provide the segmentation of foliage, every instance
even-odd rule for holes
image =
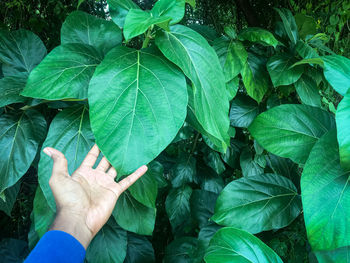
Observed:
[[[350,244],[349,233],[349,203],[350,143],[348,134],[350,110],[350,59],[336,54],[327,45],[327,35],[320,32],[316,21],[302,13],[295,15],[288,9],[278,7],[273,11],[279,18],[273,31],[255,26],[242,29],[229,26],[217,33],[209,27],[193,24],[190,18],[196,8],[192,0],[159,0],[147,9],[141,8],[130,0],[108,0],[110,21],[82,11],[71,12],[63,22],[60,33],[61,44],[48,52],[38,36],[28,30],[0,31],[1,90],[4,95],[0,100],[0,143],[2,151],[0,166],[0,209],[10,215],[26,172],[34,170],[39,184],[36,188],[28,240],[31,248],[47,230],[55,215],[55,204],[48,182],[52,163],[48,157],[40,154],[40,148],[48,146],[55,147],[67,156],[70,174],[75,170],[91,146],[96,143],[109,161],[118,171],[118,180],[143,164],[148,164],[149,171],[119,198],[111,218],[92,242],[87,252],[87,262],[228,262],[283,262],[303,262],[314,256],[321,262],[347,262]],[[23,243],[19,245],[19,257],[23,257]],[[302,252],[285,252],[298,247]],[[89,3],[79,1],[79,7]]]

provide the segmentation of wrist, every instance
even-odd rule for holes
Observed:
[[[86,224],[84,216],[72,214],[70,211],[58,211],[56,215],[55,219],[51,226],[49,230],[59,230],[65,232],[69,234],[79,241],[83,246],[86,250],[93,237],[92,233]]]

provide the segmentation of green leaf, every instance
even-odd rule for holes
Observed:
[[[295,15],[295,19],[300,37],[304,39],[305,37],[309,35],[313,35],[317,33],[316,26],[317,28],[317,25],[315,19],[311,16],[310,16],[303,14],[299,13]]]
[[[350,172],[345,172],[341,167],[339,161],[339,154],[335,129],[326,134],[316,143],[311,152],[308,160],[305,164],[301,180],[301,189],[305,223],[306,228],[309,241],[313,250],[331,250],[350,245],[350,212],[349,208],[350,200],[350,188],[348,187]]]
[[[166,211],[174,233],[180,230],[182,230],[187,223],[190,216],[190,197],[192,193],[192,188],[186,185],[182,186],[183,187],[175,188],[171,189],[166,199],[165,204]]]
[[[140,51],[121,46],[113,49],[108,53],[103,61],[97,68],[89,86],[89,98],[91,125],[99,148],[121,175],[129,174],[142,165],[151,161],[173,140],[185,119],[188,99],[187,94],[185,77],[176,67],[164,59],[161,55],[145,50]]]
[[[90,126],[88,111],[85,105],[77,105],[73,107],[65,109],[57,114],[51,123],[47,136],[43,145],[43,148],[48,147],[52,147],[62,152],[68,161],[68,171],[70,175],[78,168],[86,155],[94,143],[94,138]],[[52,168],[52,159],[48,156],[42,153],[38,167],[38,175],[40,187],[41,187],[51,209],[55,212],[55,201],[50,188],[49,184]]]
[[[264,171],[264,170],[258,163],[255,159],[253,159],[252,153],[249,148],[244,148],[240,156],[240,164],[243,176],[247,177],[248,176],[253,176],[262,174]]]
[[[196,256],[197,249],[198,245],[198,241],[196,238],[192,237],[181,237],[177,239],[176,239],[170,243],[167,247],[165,252],[164,263],[195,263],[194,259]]]
[[[0,116],[0,145],[1,149],[0,162],[0,194],[7,188],[13,185],[27,172],[37,153],[38,147],[45,137],[46,131],[46,122],[43,116],[39,112],[32,110],[25,111],[21,111],[5,113]]]
[[[302,75],[302,76],[294,85],[296,89],[298,95],[303,104],[304,104],[317,107],[321,107],[321,97],[318,90],[317,83],[311,78],[306,75]]]
[[[0,107],[6,106],[6,105],[14,103],[26,102],[27,100],[28,99],[18,94],[22,91],[26,84],[27,78],[26,74],[17,74],[19,75],[5,77],[1,79],[0,80],[0,93],[2,94],[0,98]]]
[[[231,140],[230,147],[229,146],[225,154],[221,154],[221,156],[224,162],[232,168],[237,168],[236,166],[237,162],[240,152],[240,145],[237,144],[235,140]]]
[[[270,58],[267,64],[267,68],[271,78],[274,87],[285,85],[289,85],[295,83],[300,77],[304,70],[304,66],[300,65],[294,67],[290,67],[296,62],[294,57],[289,55],[285,53],[280,53],[282,54],[277,54]]]
[[[313,65],[314,64],[319,65],[323,67],[324,64],[322,59],[319,57],[315,57],[317,58],[311,58],[303,59],[293,64],[290,68],[291,68],[301,65],[305,64],[309,64]]]
[[[304,59],[308,59],[320,57],[319,56],[317,52],[317,51],[308,44],[301,40],[300,39],[297,43],[295,48],[298,54]]]
[[[214,43],[213,47],[217,54],[224,73],[225,79],[226,82],[230,81],[238,75],[242,69],[247,60],[248,54],[241,42],[232,40],[226,40],[223,38],[218,38]]]
[[[254,234],[264,231],[279,229],[288,225],[300,214],[301,208],[300,196],[298,195],[297,190],[293,183],[285,177],[274,174],[261,174],[258,175],[243,177],[228,184],[220,194],[217,200],[214,214],[212,218],[218,225],[236,227]]]
[[[265,61],[251,53],[248,54],[248,59],[243,68],[241,72],[242,78],[243,83],[247,91],[248,95],[259,103],[260,103],[269,87],[270,83],[268,75],[266,69]]]
[[[46,200],[42,190],[41,189],[39,185],[36,190],[36,191],[33,204],[33,217],[34,229],[40,239],[46,232],[47,232],[55,217],[55,214],[51,209]]]
[[[342,167],[346,170],[350,170],[350,139],[349,135],[350,127],[350,89],[348,92],[341,101],[338,106],[336,114],[337,136],[338,142],[339,144],[340,160]]]
[[[190,155],[181,155],[172,169],[170,173],[172,186],[175,187],[179,187],[188,183],[190,183],[194,181],[194,177],[196,176],[196,159]]]
[[[296,23],[295,19],[292,14],[290,10],[283,8],[280,9],[276,8],[275,9],[281,17],[285,31],[290,40],[291,40],[292,44],[296,44],[299,39],[298,29]]]
[[[277,254],[260,240],[256,237],[252,235],[247,232],[234,228],[222,228],[216,233],[210,242],[210,245],[208,249],[204,259],[206,263],[229,263],[233,262],[242,263],[283,263]]]
[[[214,151],[207,149],[204,153],[204,158],[203,158],[207,165],[213,169],[218,175],[222,174],[226,169],[226,168],[223,162],[220,157],[220,154]]]
[[[138,9],[131,9],[128,13],[125,20],[124,28],[123,33],[126,40],[127,40],[131,39],[139,35],[144,33],[149,27],[154,25],[158,25],[162,27],[164,23],[169,24],[171,19],[170,17],[164,16],[154,16],[152,12],[142,10]],[[165,26],[166,28],[169,26]]]
[[[160,162],[156,161],[152,161],[149,165],[148,163],[148,170],[147,172],[149,173],[156,179],[158,188],[162,188],[167,186],[168,184],[168,183],[164,175],[164,168],[162,164]]]
[[[247,40],[248,41],[257,43],[268,46],[272,46],[276,48],[279,42],[278,41],[271,32],[268,31],[264,29],[255,27],[250,27],[243,30],[239,33],[238,38],[239,40],[243,41]]]
[[[129,188],[130,193],[137,201],[146,206],[151,208],[155,208],[157,204],[155,204],[158,192],[158,187],[156,179],[153,172],[149,167],[149,170],[142,176],[130,187]]]
[[[222,228],[222,227],[218,225],[213,222],[211,222],[201,228],[198,234],[198,240],[202,242],[206,246],[208,246],[210,241],[214,235],[218,230]]]
[[[229,103],[228,98],[221,95],[226,93],[225,80],[224,76],[222,72],[219,60],[213,49],[201,35],[187,27],[180,25],[176,25],[172,27],[170,32],[160,31],[156,37],[156,44],[165,56],[171,61],[181,68],[186,75],[193,83],[194,105],[193,110],[198,121],[207,132],[218,140],[223,142],[223,144],[228,144],[229,137],[227,133],[229,126],[228,112],[229,110]]]
[[[154,248],[153,250],[152,244],[147,238],[143,236],[139,236],[129,232],[127,235],[128,244],[127,245],[127,254],[124,263],[154,263],[155,261]]]
[[[5,197],[5,199],[4,201],[1,197],[0,200],[0,210],[5,212],[10,218],[11,216],[11,212],[16,200],[16,198],[20,189],[21,183],[20,181],[14,185],[6,189],[3,193]]]
[[[237,127],[247,128],[252,122],[258,114],[259,113],[259,109],[257,103],[253,100],[246,96],[242,95],[238,95],[232,102],[231,104],[230,113],[230,122],[232,126]]]
[[[117,222],[123,229],[142,235],[152,235],[154,228],[155,221],[156,215],[156,209],[147,207],[143,205],[136,200],[131,196],[129,192],[124,192],[119,198],[117,202],[116,206],[113,212],[113,215]]]
[[[109,6],[110,12],[113,22],[117,24],[120,28],[124,28],[125,19],[130,9],[140,9],[138,5],[136,4],[131,0],[108,0],[107,2]]]
[[[327,56],[321,57],[324,63],[324,75],[327,80],[335,90],[339,93],[344,96],[349,89],[350,87],[350,59],[347,58],[342,56],[336,55],[330,55],[332,56]]]
[[[190,24],[189,27],[204,37],[210,45],[212,45],[216,39],[220,37],[216,30],[209,26],[197,24]]]
[[[350,247],[348,246],[344,247],[342,247],[334,250],[328,251],[329,250],[319,251],[314,251],[314,253],[316,256],[319,263],[349,263],[350,261]]]
[[[239,87],[239,80],[240,80],[238,76],[236,76],[236,77],[228,82],[226,82],[226,88],[229,100],[231,101],[236,95],[238,91]]]
[[[185,12],[185,5],[186,1],[184,0],[158,0],[153,7],[151,13],[155,16],[160,16],[169,17],[171,18],[170,25],[171,25],[175,24],[179,22],[183,19]]]
[[[110,218],[108,222],[103,227],[94,238],[88,248],[86,252],[86,261],[96,263],[123,263],[126,256],[127,244],[127,235],[126,231],[122,229],[118,226],[113,218]]]
[[[69,99],[69,98],[82,99],[86,99],[87,97],[88,85],[97,65],[99,64],[102,59],[101,55],[96,49],[89,45],[73,43],[74,44],[65,44],[57,47],[48,54],[45,58],[30,74],[26,86],[21,95],[34,98],[38,98],[50,100]]]
[[[93,46],[102,53],[105,54],[112,48],[122,43],[122,33],[119,27],[115,24],[113,22],[98,18],[94,16],[81,11],[74,11],[68,16],[62,26],[61,31],[61,44],[73,43],[77,43],[86,44]]]
[[[24,73],[29,74],[40,62],[45,56],[47,51],[44,45],[37,35],[29,31],[21,29],[22,30],[12,31],[13,32],[0,31],[0,61],[2,64],[2,71],[4,76],[8,76],[15,75],[19,73]]]
[[[197,190],[194,190],[192,194],[190,199],[191,213],[194,218],[198,223],[200,228],[208,224],[211,217],[214,213],[214,211],[216,200],[218,196],[218,194],[211,192],[203,190]]]
[[[200,175],[198,179],[199,180],[200,188],[207,191],[219,194],[225,185],[222,177],[218,175],[218,174],[209,167],[205,166],[203,167],[199,167],[198,174]]]
[[[15,263],[24,262],[29,252],[28,249],[27,244],[25,241],[17,239],[9,238],[2,238],[1,242],[0,243],[0,254],[1,260],[2,262],[11,263]]]
[[[260,145],[268,151],[281,157],[289,158],[293,161],[300,164],[305,163],[313,146],[320,137],[328,131],[335,128],[335,122],[333,116],[329,113],[319,108],[306,105],[301,105],[285,104],[273,108],[259,115],[248,128],[253,137],[258,141]]]

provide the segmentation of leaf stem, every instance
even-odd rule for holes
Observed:
[[[144,41],[143,42],[142,49],[148,47],[149,42],[151,39],[152,35],[151,32],[152,34],[153,24],[148,30],[146,34],[146,37]]]

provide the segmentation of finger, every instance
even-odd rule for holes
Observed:
[[[144,165],[139,168],[133,173],[118,183],[120,186],[123,193],[126,189],[127,189],[147,171],[148,167]]]
[[[100,151],[97,145],[95,144],[91,149],[87,155],[86,156],[81,165],[92,167],[95,163],[99,155]]]
[[[50,179],[51,181],[56,178],[60,176],[68,176],[68,170],[67,161],[63,153],[55,149],[50,147],[47,147],[43,149],[43,152],[53,159],[53,166],[52,175]]]
[[[115,168],[111,166],[107,173],[107,174],[113,178],[113,179],[117,176],[117,172]]]
[[[104,156],[96,168],[98,170],[102,170],[100,171],[106,172],[110,166],[110,164],[106,158]]]

